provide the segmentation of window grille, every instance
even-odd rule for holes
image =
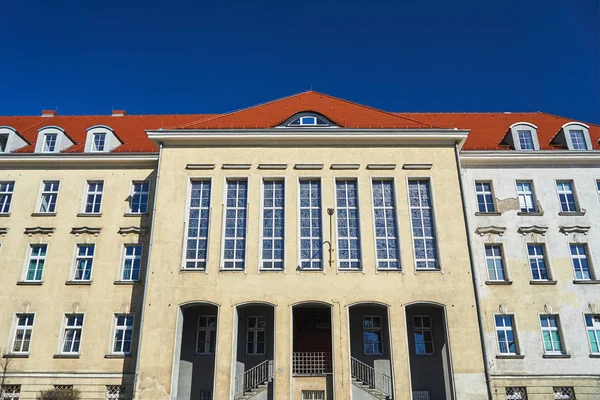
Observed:
[[[308,376],[331,374],[332,372],[332,362],[331,353],[323,352],[293,352],[293,358],[292,362],[293,366],[293,374],[301,376],[303,375]]]
[[[303,390],[302,393],[302,400],[325,400],[325,391],[321,390]]]
[[[299,182],[300,200],[300,261],[302,269],[322,269],[322,217],[321,194],[321,182],[318,180],[303,180]]]
[[[285,220],[284,215],[285,197],[284,180],[265,180],[263,183],[263,198],[262,221],[262,241],[261,245],[262,255],[261,269],[283,269],[284,249],[284,234]]]
[[[224,248],[223,261],[223,269],[234,269],[243,270],[245,266],[246,228],[247,214],[247,181],[243,180],[227,180],[227,188],[225,210]]]
[[[336,187],[337,224],[338,242],[338,260],[340,269],[348,269],[361,270],[360,232],[359,221],[358,186],[356,180],[336,180]]]
[[[495,206],[494,201],[493,194],[490,182],[476,182],[476,194],[478,207],[478,211],[482,213],[486,213],[495,212]]]
[[[506,400],[527,400],[527,391],[525,387],[507,387],[506,390]]]
[[[572,387],[553,387],[554,397],[555,400],[576,400],[574,388]]]
[[[4,214],[5,213],[9,213],[14,189],[14,182],[13,181],[9,182],[0,182],[0,213]]]
[[[426,180],[409,181],[409,198],[414,249],[417,269],[439,269],[437,257],[436,238],[434,227],[433,214],[433,203],[430,191],[430,182]]]
[[[120,400],[125,398],[126,391],[126,387],[124,386],[106,386],[106,400]]]
[[[372,184],[375,230],[377,267],[381,269],[400,269],[399,256],[399,250],[397,228],[395,200],[394,182],[391,180],[373,180]]]
[[[20,398],[21,385],[3,385],[3,386],[0,392],[1,396],[0,395],[0,400],[19,400]]]
[[[70,384],[64,385],[65,384],[61,385],[54,385],[54,388],[57,390],[71,390],[75,387],[72,385],[68,385]]]
[[[188,218],[185,263],[185,269],[206,269],[209,220],[210,210],[211,182],[206,179],[201,181],[195,181],[191,182],[191,189]]]

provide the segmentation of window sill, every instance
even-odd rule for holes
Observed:
[[[221,272],[231,272],[236,273],[234,272],[242,273],[246,273],[246,270],[243,268],[233,268],[225,269],[227,268],[222,268],[218,271]],[[204,271],[203,269],[202,271]]]
[[[92,282],[91,280],[85,281],[76,281],[70,280],[65,282],[65,285],[69,285],[76,286],[80,285],[83,286],[87,286],[92,284]]]
[[[600,358],[600,354],[590,354],[589,357],[592,358]]]
[[[102,215],[102,213],[77,213],[77,217],[101,217]]]
[[[43,281],[19,281],[18,280],[17,285],[24,286],[41,286],[43,283]]]
[[[30,215],[33,217],[54,217],[58,214],[56,212],[48,213],[39,212],[35,212]]]
[[[259,272],[269,272],[267,273],[273,272],[277,273],[278,272],[285,272],[285,269],[277,269],[273,268],[269,269],[268,268],[262,269],[264,268],[259,268]]]
[[[571,355],[569,354],[544,354],[543,357],[544,358],[548,359],[559,358],[561,359],[566,358],[571,358]]]
[[[525,357],[526,356],[521,354],[518,354],[514,355],[496,355],[496,358],[499,359],[524,359]]]
[[[530,285],[556,285],[557,283],[557,281],[553,280],[530,280]]]
[[[576,284],[600,284],[600,280],[593,280],[589,279],[591,280],[573,280],[573,283]]]
[[[180,272],[187,272],[206,273],[206,269],[204,268],[182,268],[181,267]]]
[[[484,282],[486,283],[484,284],[489,285],[512,285],[513,281],[509,280],[505,281],[488,281],[490,280]]]
[[[148,213],[126,213],[122,216],[127,217],[144,217],[148,215]]]
[[[318,268],[303,268],[299,266],[296,268],[296,272],[312,272],[323,273],[324,270],[322,268],[316,269]]]
[[[518,214],[516,215],[521,216],[543,216],[544,214],[544,212],[543,211],[527,212],[520,211],[516,213]]]
[[[29,358],[29,353],[21,354],[11,353],[7,353],[2,355],[2,358]]]
[[[11,214],[9,213],[0,213],[0,217],[10,217]]]
[[[54,356],[53,354],[53,358],[58,359],[78,359],[80,358],[80,354],[55,354]]]
[[[560,213],[559,211],[559,216],[584,216],[586,213],[583,211],[579,211],[565,212],[561,211]]]
[[[377,274],[378,273],[383,272],[402,273],[403,273],[403,270],[399,268],[393,269],[395,268],[386,268],[388,269],[383,268],[381,269],[376,269]]]
[[[415,268],[415,273],[428,272],[429,272],[436,273],[434,272],[440,273],[442,272],[441,268]]]
[[[475,212],[475,215],[478,216],[499,216],[503,214],[500,212]]]
[[[361,267],[360,269],[354,268],[338,268],[337,273],[364,273],[363,269]]]
[[[122,359],[131,357],[131,354],[105,354],[104,358],[107,359]]]
[[[114,280],[114,285],[130,286],[131,285],[138,285],[142,282],[139,280],[133,280],[129,281],[123,280],[116,280],[115,282]]]

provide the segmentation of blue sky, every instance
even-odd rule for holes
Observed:
[[[4,0],[0,17],[0,115],[38,115],[42,108],[58,109],[59,114],[109,114],[112,108],[126,108],[129,114],[153,113],[209,113],[230,111],[311,89],[390,111],[543,111],[600,124],[600,2],[596,0],[501,1],[317,1],[292,2],[282,1],[241,2],[213,1],[78,1],[64,2]]]

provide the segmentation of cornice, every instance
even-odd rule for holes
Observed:
[[[98,236],[102,228],[97,228],[85,226],[81,226],[83,227],[73,227],[70,233],[76,235],[74,236],[78,236],[81,234],[87,234],[91,235]]]
[[[25,234],[29,236],[36,235],[36,234],[45,235],[51,236],[54,233],[55,229],[54,227],[42,227],[38,226],[36,227],[26,227],[24,233]]]
[[[463,168],[481,167],[490,166],[557,166],[557,164],[580,165],[598,165],[600,162],[600,151],[596,150],[577,151],[569,150],[541,150],[531,151],[497,150],[488,151],[478,150],[462,150],[460,154],[461,163]]]
[[[547,226],[529,225],[531,226],[522,226],[517,229],[518,233],[525,235],[530,233],[534,233],[543,235],[547,232],[548,228]]]
[[[573,233],[580,233],[586,235],[587,235],[588,230],[589,231],[591,227],[590,226],[576,225],[572,225],[568,226],[560,226],[559,229],[560,232],[566,235]]]
[[[129,226],[127,227],[120,227],[118,231],[118,234],[125,236],[128,234],[137,234],[141,236],[145,236],[148,229],[144,228],[135,226]]]
[[[63,153],[51,154],[29,153],[10,153],[0,155],[0,165],[7,168],[17,168],[22,165],[34,166],[37,165],[49,165],[53,167],[94,166],[121,165],[155,166],[158,161],[158,153]]]
[[[476,228],[475,232],[481,236],[488,234],[496,234],[500,236],[501,236],[505,233],[506,227],[501,227],[495,226],[491,225],[493,226],[480,227]]]

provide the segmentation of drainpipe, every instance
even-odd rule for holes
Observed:
[[[143,327],[145,311],[145,302],[148,284],[150,273],[149,269],[152,250],[154,231],[154,227],[156,211],[157,198],[160,175],[161,160],[162,154],[163,143],[159,142],[159,147],[156,182],[154,192],[153,204],[151,217],[150,238],[148,248],[146,268],[146,274],[143,287],[142,306],[140,314],[140,321],[138,339],[138,344],[136,357],[134,378],[133,387],[133,398],[134,400],[138,381],[139,369],[139,364],[141,349]]]
[[[479,333],[482,350],[482,354],[484,361],[484,370],[488,395],[488,399],[492,400],[493,397],[490,374],[488,363],[487,350],[483,326],[483,319],[480,304],[480,300],[478,290],[478,282],[475,263],[474,261],[471,235],[468,218],[468,212],[466,203],[464,187],[462,177],[462,168],[459,153],[459,142],[457,141],[454,146],[455,152],[455,157],[458,170],[458,177],[462,204],[463,206],[463,214],[468,244],[468,249],[473,285],[478,321]]]

